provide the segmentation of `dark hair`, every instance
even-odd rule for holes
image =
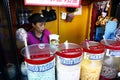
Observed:
[[[29,22],[32,23],[42,22],[46,22],[47,18],[45,17],[40,13],[35,13],[31,15],[28,19]]]

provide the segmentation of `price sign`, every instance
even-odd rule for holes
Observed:
[[[81,0],[24,0],[24,4],[27,5],[38,6],[42,5],[40,6],[61,6],[64,7],[62,6],[67,7],[77,7],[75,8],[80,7],[81,3]]]

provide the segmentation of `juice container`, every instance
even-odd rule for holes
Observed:
[[[78,44],[72,43],[68,43],[66,44],[59,44],[58,47],[58,52],[56,52],[57,56],[56,69],[57,69],[56,73],[57,71],[57,80],[79,80],[80,78],[80,72],[81,66],[82,54],[82,50]]]
[[[27,69],[27,74],[28,80],[56,80],[55,77],[55,56],[56,48],[51,45],[46,43],[47,44],[44,44],[40,43],[42,44],[37,44],[29,45],[29,46],[22,49],[21,52],[24,57],[26,65],[25,65]],[[27,48],[30,56],[30,58],[28,58],[26,54],[27,50],[26,52]]]
[[[117,41],[108,39],[107,41],[106,39],[106,43],[104,40],[101,40],[101,44],[105,46],[106,50],[105,59],[104,57],[103,66],[102,68],[100,80],[112,80],[116,77],[119,70],[120,58],[120,41]]]
[[[104,51],[105,51],[103,46],[99,43],[94,41],[89,41],[86,45],[86,42],[83,42],[79,44],[83,47],[83,49],[84,57],[81,64],[81,79],[79,80],[99,80],[99,78],[102,66],[102,62],[104,57]]]

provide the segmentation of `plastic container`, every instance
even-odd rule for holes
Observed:
[[[72,43],[69,43],[65,44],[60,44],[58,45],[58,49],[59,49],[57,53],[56,51],[57,57],[57,63],[56,67],[57,71],[57,80],[79,80],[80,78],[80,71],[81,67],[80,63],[81,65],[82,55],[82,50],[78,44]]]
[[[103,46],[98,42],[92,41],[87,42],[89,43],[83,42],[79,44],[82,46],[84,54],[84,57],[81,64],[81,79],[79,80],[99,80],[99,78],[102,66],[102,61],[104,57],[104,52],[105,50]]]
[[[120,41],[116,41],[108,39],[107,41],[106,39],[107,44],[103,41],[105,40],[101,40],[101,44],[103,44],[105,46],[106,50],[106,52],[103,65],[102,69],[101,74],[100,80],[113,80],[117,75],[119,69],[120,61]]]
[[[59,43],[59,35],[55,34],[50,34],[49,36],[50,44],[53,45],[57,46]]]
[[[33,44],[35,45],[31,45],[27,47],[29,50],[30,58],[29,60],[26,56],[26,48],[23,48],[21,51],[22,55],[24,56],[27,68],[27,72],[28,80],[55,80],[55,56],[56,48],[52,46],[49,44]]]

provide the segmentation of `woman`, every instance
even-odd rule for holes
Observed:
[[[43,15],[39,13],[34,13],[36,14],[32,14],[28,19],[28,20],[32,25],[33,29],[31,31],[27,32],[27,41],[29,45],[33,44],[44,43],[49,43],[49,36],[51,33],[49,30],[45,29],[45,25],[47,18],[43,16]]]
[[[25,47],[24,46],[24,40],[27,36],[27,41],[28,45],[36,44],[43,43],[49,43],[49,36],[51,33],[49,30],[45,29],[45,25],[47,18],[45,18],[42,14],[38,13],[34,13],[36,14],[32,14],[28,19],[28,20],[31,24],[33,28],[31,28],[33,29],[27,32],[24,30],[26,29],[20,28],[16,31],[16,35],[17,41],[16,40],[17,44],[18,52],[20,52],[21,48]],[[23,56],[19,55],[19,57],[20,63],[24,61],[24,60]]]

